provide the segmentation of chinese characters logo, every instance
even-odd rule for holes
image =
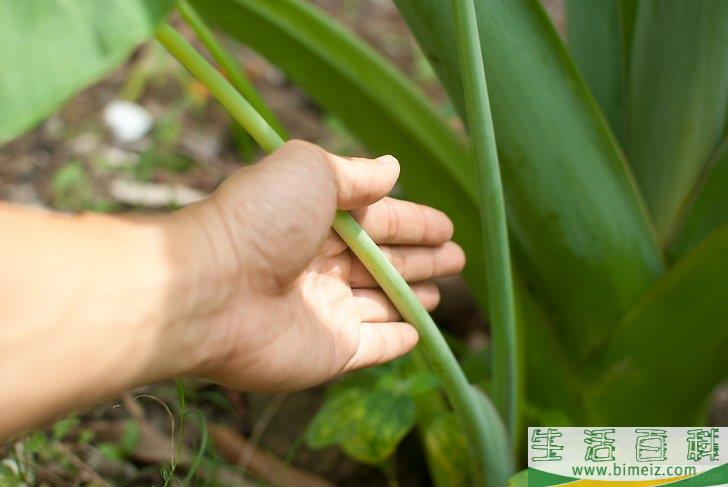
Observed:
[[[719,434],[719,428],[701,428],[688,430],[688,448],[687,459],[697,462],[705,458],[714,461],[719,460],[719,445],[718,440]]]
[[[555,428],[547,428],[545,429],[535,428],[531,437],[532,449],[536,451],[543,452],[540,456],[535,456],[530,459],[533,461],[551,461],[562,460],[562,457],[558,453],[562,451],[564,447],[556,443],[556,439],[564,435]]]
[[[615,461],[615,450],[614,439],[609,436],[615,432],[615,428],[603,428],[601,429],[585,429],[584,432],[585,435],[584,442],[587,446],[585,460],[596,462]]]
[[[667,458],[667,430],[655,428],[638,428],[634,430],[637,435],[635,444],[636,456],[637,461],[642,462],[665,461]]]

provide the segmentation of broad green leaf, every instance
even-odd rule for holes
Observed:
[[[427,457],[428,466],[434,485],[438,487],[463,486],[470,485],[469,452],[467,440],[455,415],[450,412],[444,412],[430,418],[419,427],[419,432],[425,447],[425,453]]]
[[[684,257],[639,300],[619,324],[614,334],[600,352],[589,360],[587,382],[591,387],[585,396],[597,424],[622,425],[644,424],[684,426],[686,422],[696,422],[710,391],[724,378],[728,369],[728,249],[728,224],[717,229],[702,243]]]
[[[339,444],[347,454],[359,461],[371,464],[379,464],[392,454],[401,440],[414,427],[415,417],[415,406],[411,396],[387,390],[350,387],[338,389],[327,400],[315,416],[306,433],[306,440],[309,447],[316,449]]]
[[[337,391],[338,393],[329,397],[322,407],[315,416],[306,433],[306,440],[309,447],[315,449],[333,445],[357,434],[358,426],[366,414],[364,403],[366,396],[364,389],[348,388]]]
[[[474,289],[484,288],[484,274],[481,239],[474,172],[464,143],[415,87],[389,62],[310,3],[299,0],[278,0],[274,2],[251,0],[191,0],[192,5],[211,23],[264,56],[280,68],[322,106],[336,115],[350,131],[374,153],[391,153],[399,159],[402,167],[400,182],[409,198],[437,207],[449,214],[455,223],[456,239],[470,256],[467,277]]]
[[[114,68],[140,43],[151,36],[157,23],[164,19],[175,0],[46,0],[32,1],[0,0],[0,105],[0,143],[17,136],[54,111],[67,99]]]
[[[551,307],[559,336],[568,343],[570,352],[582,356],[607,335],[613,321],[624,313],[664,270],[646,212],[616,142],[545,13],[536,0],[489,0],[477,2],[480,36],[483,49],[506,194],[507,210],[516,255],[520,254],[524,275]],[[462,114],[463,103],[449,2],[434,0],[395,0],[398,6]]]
[[[625,147],[648,206],[653,213],[659,234],[664,237],[673,223],[681,204],[690,192],[709,157],[721,139],[726,121],[726,106],[728,102],[728,3],[723,0],[675,0],[669,1],[641,0],[638,7],[633,40],[629,86],[628,119]]]
[[[342,447],[346,453],[357,460],[374,465],[380,464],[392,455],[402,439],[415,425],[415,406],[410,397],[380,391],[376,391],[367,395],[363,402],[365,413],[359,424],[356,435],[352,436],[341,442]]]
[[[676,222],[676,229],[668,247],[670,256],[676,258],[684,254],[700,242],[712,231],[719,226],[728,222],[728,137],[722,143],[706,167],[695,188],[681,210],[680,215]]]
[[[381,463],[392,455],[400,442],[413,427],[415,422],[415,406],[410,396],[393,394],[385,391],[372,391],[367,394],[362,403],[365,413],[358,423],[357,433],[341,442],[342,447],[347,454],[359,461],[375,465]]]
[[[624,92],[623,31],[620,23],[619,0],[567,0],[567,23],[569,48],[574,61],[590,88],[616,136],[622,140],[624,118],[623,113]]]

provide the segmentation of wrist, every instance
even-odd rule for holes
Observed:
[[[210,197],[202,202],[188,206],[174,213],[160,217],[159,228],[162,234],[166,249],[160,274],[166,277],[163,285],[166,290],[165,310],[161,333],[168,348],[163,365],[169,376],[194,375],[212,367],[219,358],[225,355],[226,342],[217,340],[214,326],[232,295],[239,287],[243,273],[237,253],[229,237],[229,231],[215,202]]]
[[[117,251],[112,254],[111,275],[118,286],[118,293],[122,301],[118,303],[120,310],[114,324],[119,337],[128,337],[128,341],[120,340],[128,348],[131,374],[127,387],[134,387],[168,379],[183,373],[178,355],[185,353],[183,337],[177,333],[177,324],[185,317],[184,297],[191,281],[191,270],[174,257],[177,253],[174,230],[167,216],[123,217],[116,221]],[[108,308],[103,312],[108,314]]]
[[[75,318],[82,323],[107,322],[109,330],[109,351],[124,364],[118,364],[123,387],[130,388],[164,380],[184,374],[200,360],[188,322],[195,307],[195,301],[205,299],[197,294],[204,280],[190,250],[188,231],[172,215],[111,217],[95,215],[80,216],[82,227],[88,227],[98,234],[104,233],[105,245],[96,244],[103,259],[96,264],[109,278],[95,281],[86,294],[87,300],[95,305],[81,308],[83,315]]]

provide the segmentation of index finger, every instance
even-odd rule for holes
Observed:
[[[442,212],[434,208],[407,201],[386,197],[371,205],[352,211],[352,215],[377,244],[420,245],[440,245],[451,239],[453,235],[453,225],[450,219]]]

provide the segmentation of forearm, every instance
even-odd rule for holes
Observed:
[[[0,244],[0,408],[0,437],[16,432],[21,428],[49,419],[67,410],[83,406],[131,387],[163,379],[184,371],[178,369],[178,361],[164,354],[179,354],[185,336],[170,331],[177,321],[175,299],[184,300],[186,281],[194,278],[172,245],[175,229],[163,218],[132,219],[95,215],[65,216],[0,204],[0,228],[5,229]]]

